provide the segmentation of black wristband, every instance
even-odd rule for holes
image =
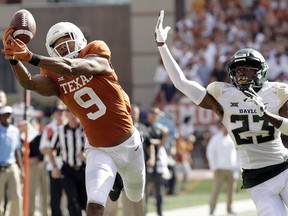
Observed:
[[[156,42],[156,43],[158,47],[161,47],[166,43],[162,42]]]
[[[41,60],[39,56],[35,54],[33,54],[31,60],[30,59],[29,63],[35,66],[39,66],[38,65],[40,61]]]
[[[12,60],[9,60],[10,64],[12,65],[16,65],[19,61],[14,59],[10,59]]]

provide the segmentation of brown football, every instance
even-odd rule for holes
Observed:
[[[30,42],[30,41],[34,36],[36,32],[36,24],[35,20],[33,16],[29,11],[25,9],[20,9],[22,10],[18,10],[13,16],[11,22],[14,26],[14,31],[12,35],[13,37],[18,39],[25,43],[26,44]]]

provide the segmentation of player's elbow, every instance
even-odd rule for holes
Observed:
[[[75,71],[72,65],[63,64],[61,68],[59,68],[58,72],[56,73],[58,73],[65,76],[73,76],[77,75],[75,72]]]
[[[23,88],[29,90],[33,91],[34,89],[33,81],[29,79],[27,80],[20,80],[19,83]]]
[[[55,72],[56,73],[60,75],[69,76],[73,76],[77,75],[77,64],[73,63],[74,62],[70,60],[72,59],[68,59],[64,58],[60,60],[63,60],[59,62],[58,61],[57,67],[58,68],[54,70]]]
[[[180,91],[182,92],[183,90],[183,84],[180,80],[178,81],[174,81],[173,83],[175,87],[176,88]]]

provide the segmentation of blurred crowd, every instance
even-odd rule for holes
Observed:
[[[174,29],[173,38],[169,45],[172,54],[179,64],[188,79],[194,80],[205,86],[214,81],[230,81],[225,67],[232,54],[237,50],[246,47],[251,47],[261,52],[266,59],[270,68],[268,75],[269,80],[285,82],[288,78],[288,0],[240,0],[199,0],[193,1],[190,13],[184,18],[175,24]],[[155,71],[154,82],[155,87],[154,94],[154,103],[164,102],[181,101],[184,97],[175,88],[169,79],[161,61]]]

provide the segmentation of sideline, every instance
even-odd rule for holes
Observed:
[[[200,180],[213,179],[213,171],[212,171],[209,169],[192,169],[189,174],[188,177],[188,179],[193,180]],[[178,176],[181,177],[181,176],[182,175]]]
[[[209,215],[209,208],[208,204],[204,205],[201,205],[187,208],[175,209],[163,212],[163,216],[204,216]],[[241,200],[235,201],[233,203],[233,208],[236,213],[237,216],[256,216],[256,210],[253,201],[249,199],[245,200]],[[215,216],[222,216],[227,215],[226,207],[226,203],[224,202],[220,202],[222,203],[217,203],[217,207],[215,211]],[[154,212],[149,212],[151,213],[146,214],[146,216],[156,216],[158,215]]]
[[[164,211],[162,216],[204,216],[209,215],[209,207],[208,203],[203,205],[183,208]],[[237,216],[256,216],[256,209],[254,204],[252,200],[250,199],[246,199],[244,200],[237,200],[233,201],[233,209],[236,213]],[[213,173],[211,170],[207,169],[192,169],[190,173],[189,174],[188,179],[193,180],[194,180],[190,186],[189,185],[189,190],[193,189],[199,185],[203,180],[209,180],[213,179]],[[227,215],[226,207],[226,203],[224,202],[219,202],[215,211],[215,216],[223,216]],[[148,216],[156,216],[158,215],[154,212],[150,212],[145,215]]]

